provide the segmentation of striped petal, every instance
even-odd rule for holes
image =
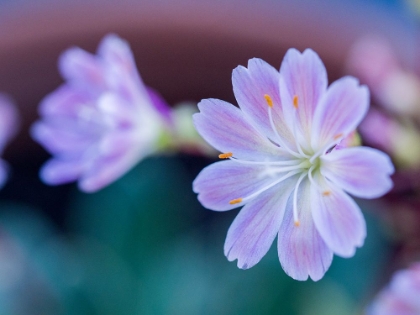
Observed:
[[[280,92],[285,120],[289,125],[290,131],[295,128],[294,124],[298,125],[296,129],[302,132],[305,139],[309,141],[311,134],[311,126],[315,110],[319,101],[326,90],[328,81],[325,67],[317,54],[312,49],[307,49],[302,53],[294,49],[289,49],[284,58],[280,70]]]
[[[256,166],[243,164],[233,161],[221,161],[210,165],[203,169],[194,181],[193,186],[194,192],[199,193],[198,198],[205,208],[218,211],[225,211],[235,208],[244,204],[244,202],[240,202],[231,204],[230,201],[241,198],[243,199],[254,194],[274,182],[278,178],[270,176],[269,170],[263,165]]]
[[[247,204],[242,208],[230,227],[227,236],[224,248],[224,252],[229,261],[238,260],[238,267],[242,269],[247,269],[252,267],[260,261],[263,256],[267,253],[279,230],[283,217],[287,201],[293,188],[292,180],[289,179],[274,187],[269,189]]]
[[[249,160],[273,160],[281,158],[282,154],[280,150],[265,137],[258,132],[248,120],[242,111],[233,105],[223,101],[215,99],[206,99],[197,104],[201,112],[194,115],[193,118],[195,126],[200,135],[211,145],[218,150],[222,152],[232,152],[234,157]]]
[[[360,86],[358,81],[354,78],[350,77],[345,77],[336,81],[330,85],[327,91],[320,100],[319,105],[315,111],[312,132],[312,137],[311,142],[314,149],[320,149],[331,143],[336,142],[349,134],[356,129],[366,114],[369,106],[369,92],[366,86]]]
[[[281,265],[287,274],[294,279],[302,281],[307,280],[309,276],[314,281],[320,280],[331,265],[333,254],[324,241],[314,224],[311,213],[312,209],[312,203],[310,197],[310,185],[308,180],[304,180],[299,188],[298,201],[298,216],[300,225],[296,226],[294,223],[292,205],[292,198],[289,199],[283,221],[278,236],[278,252]]]
[[[343,257],[352,257],[357,247],[362,247],[366,234],[366,224],[362,214],[357,204],[344,192],[340,189],[328,183],[324,180],[319,182],[319,186],[312,187],[311,197],[312,205],[312,216],[318,231],[329,248],[336,254]]]
[[[277,129],[278,134],[282,137],[283,141],[292,142],[291,134],[284,119],[280,97],[280,93],[278,84],[279,80],[279,72],[269,64],[262,60],[257,58],[253,58],[248,61],[248,68],[241,66],[234,69],[232,76],[233,90],[239,106],[247,118],[260,133],[275,141],[277,137],[270,124],[268,112],[268,102],[271,102],[272,108],[272,113],[274,124]]]
[[[394,172],[394,168],[390,159],[387,155],[378,150],[366,147],[354,147],[340,150],[335,150],[328,154],[322,157],[322,166],[321,171],[323,175],[340,188],[357,197],[366,198],[376,198],[381,196],[390,190],[393,184],[389,176]]]

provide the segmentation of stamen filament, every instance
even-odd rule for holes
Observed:
[[[276,139],[281,148],[283,149],[290,154],[298,158],[301,158],[301,155],[291,150],[283,141],[274,125],[274,121],[273,120],[271,107],[268,107],[268,111],[269,119],[271,127],[275,134],[277,138],[278,139]]]
[[[301,171],[299,170],[295,170],[297,171],[292,171],[288,173],[280,178],[276,180],[259,190],[248,196],[244,198],[243,197],[241,202],[245,202],[251,199],[265,191],[270,188],[285,180],[290,177],[299,173]],[[239,197],[238,199],[240,199]]]
[[[293,135],[296,140],[296,144],[298,151],[303,157],[308,158],[309,158],[309,156],[303,152],[303,151],[300,145],[299,140],[297,136],[296,129],[296,124],[297,123],[293,124]],[[297,115],[296,113],[295,116]]]
[[[326,152],[327,150],[335,145],[336,145],[341,141],[336,141],[339,139],[335,139],[335,140],[329,143],[316,152],[310,159],[310,163],[314,163],[312,162],[318,157]]]
[[[294,222],[295,226],[299,226],[300,224],[298,216],[297,207],[297,195],[298,189],[300,184],[303,179],[308,173],[302,173],[299,178],[297,182],[294,190],[293,201],[293,214]]]
[[[296,159],[294,160],[280,161],[251,161],[243,160],[236,158],[231,157],[229,159],[238,163],[245,164],[262,165],[271,166],[275,166],[280,165],[278,166],[283,166],[300,165],[301,163],[301,161]]]

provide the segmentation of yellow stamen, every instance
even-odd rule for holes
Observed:
[[[295,221],[294,224],[297,228],[298,227],[300,226],[300,222],[299,221]]]
[[[331,191],[327,191],[329,190],[325,191],[321,194],[324,196],[330,196],[331,195]]]
[[[272,108],[273,107],[273,103],[272,99],[268,94],[264,94],[264,97],[268,105],[268,106]]]
[[[298,97],[296,94],[293,98],[293,104],[294,108],[296,108],[297,110],[298,106]]]
[[[229,204],[232,204],[230,205],[241,203],[243,199],[241,198],[236,198],[238,199],[234,199],[230,201],[229,200]]]
[[[228,153],[219,154],[218,158],[219,157],[221,159],[227,159],[233,156],[233,153],[231,152],[226,152]]]
[[[334,140],[336,140],[343,136],[343,135],[344,134],[341,133],[337,134],[335,137],[334,135]]]

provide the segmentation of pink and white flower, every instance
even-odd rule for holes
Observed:
[[[114,35],[107,35],[100,44],[96,56],[78,48],[71,48],[62,54],[59,61],[59,68],[66,81],[62,86],[44,98],[40,105],[41,120],[35,123],[32,129],[32,137],[44,146],[53,156],[41,169],[41,177],[45,183],[54,185],[77,181],[80,189],[86,192],[94,192],[116,180],[130,169],[143,158],[156,151],[159,145],[159,137],[166,128],[169,112],[165,102],[154,92],[144,85],[136,69],[133,55],[127,42]]]
[[[388,156],[377,150],[365,147],[334,148],[347,136],[354,131],[365,115],[369,106],[369,90],[352,77],[341,78],[327,87],[327,76],[325,67],[316,53],[308,48],[302,53],[290,48],[285,57],[279,72],[261,59],[250,59],[247,68],[240,66],[233,71],[233,89],[239,108],[218,99],[204,99],[199,104],[200,113],[194,115],[194,122],[198,131],[207,142],[222,153],[219,157],[229,160],[215,163],[205,168],[194,181],[193,188],[202,204],[207,208],[217,211],[230,210],[239,206],[243,207],[229,229],[224,248],[225,254],[230,261],[237,259],[239,268],[247,269],[257,264],[269,249],[276,236],[278,236],[278,251],[281,264],[287,274],[296,280],[306,280],[309,275],[314,281],[321,279],[331,263],[334,253],[342,257],[350,257],[354,255],[356,248],[363,245],[366,234],[365,221],[359,208],[347,193],[363,198],[376,198],[386,193],[393,186],[389,176],[395,170]]]
[[[394,275],[389,285],[381,291],[373,302],[369,307],[367,311],[367,315],[416,315],[420,314],[420,263],[415,263],[408,269],[397,271]]]

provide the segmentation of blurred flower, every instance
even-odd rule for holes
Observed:
[[[350,72],[358,77],[369,86],[374,97],[378,100],[380,104],[388,110],[397,114],[420,116],[420,80],[417,76],[410,72],[405,70],[399,62],[395,53],[392,49],[390,44],[384,39],[372,36],[368,36],[356,42],[349,55],[347,66]]]
[[[381,291],[374,301],[369,307],[367,311],[367,315],[416,315],[420,314],[420,263],[416,263],[406,270],[401,270],[396,272],[393,277],[390,284],[386,288]]]
[[[326,69],[316,53],[309,49],[302,54],[291,48],[285,56],[279,72],[260,59],[250,59],[247,68],[240,66],[233,71],[233,88],[240,109],[226,102],[215,99],[205,99],[199,105],[200,113],[193,116],[195,125],[202,137],[222,153],[218,157],[231,159],[210,165],[201,172],[194,182],[193,188],[202,204],[211,210],[224,211],[244,205],[228,231],[224,249],[225,254],[230,261],[238,259],[238,267],[245,269],[252,267],[266,254],[277,234],[279,259],[285,272],[294,279],[305,280],[309,277],[316,281],[322,278],[332,261],[333,253],[343,257],[353,257],[356,248],[363,245],[366,233],[365,221],[358,206],[345,192],[364,198],[376,198],[387,192],[393,186],[389,176],[393,171],[393,167],[387,155],[377,150],[364,147],[343,147],[339,150],[334,149],[339,143],[353,132],[364,116],[369,106],[369,92],[365,86],[359,86],[358,81],[351,77],[342,78],[327,88],[327,78]]]
[[[12,101],[4,94],[0,94],[0,155],[4,150],[6,145],[10,140],[17,133],[19,123],[18,114],[17,110]],[[7,178],[8,168],[8,164],[2,159],[0,159],[0,189],[5,183]]]
[[[362,122],[359,128],[360,132],[363,136],[364,141],[370,145],[392,154],[396,164],[405,167],[420,167],[420,146],[418,145],[420,142],[420,135],[416,127],[411,121],[407,119],[401,122],[394,117],[392,117],[383,112],[373,108],[371,108]]]
[[[144,85],[136,69],[134,59],[128,43],[114,35],[107,35],[100,44],[96,56],[78,48],[71,48],[62,54],[59,61],[59,69],[66,83],[44,98],[40,105],[41,120],[35,123],[32,129],[32,137],[44,146],[53,156],[41,169],[41,177],[44,182],[53,185],[66,183],[78,180],[79,188],[86,192],[94,192],[115,181],[146,156],[159,149],[161,137],[167,132],[167,126],[170,120],[170,113],[166,104],[159,95]]]

